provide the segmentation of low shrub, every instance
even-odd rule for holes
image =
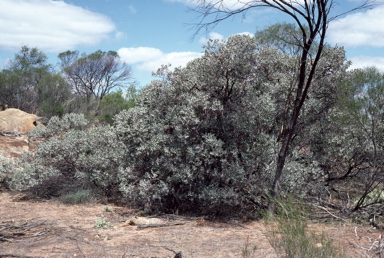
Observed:
[[[118,191],[118,186],[117,171],[124,152],[124,146],[119,143],[112,127],[108,126],[103,126],[91,128],[87,127],[89,123],[82,115],[68,114],[62,118],[54,117],[50,120],[46,128],[37,128],[30,133],[30,140],[35,142],[35,152],[23,155],[18,161],[19,167],[12,177],[11,184],[14,189],[21,190],[30,190],[43,197],[59,196],[74,193],[80,194],[85,189],[89,189],[96,193],[107,196],[111,196]]]
[[[71,192],[61,196],[60,200],[64,203],[69,204],[81,204],[90,202],[92,199],[92,191],[87,189],[83,189],[85,190],[77,190],[73,192]]]

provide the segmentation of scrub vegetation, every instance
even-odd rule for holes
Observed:
[[[97,200],[121,202],[141,209],[148,214],[166,213],[204,215],[210,218],[259,218],[266,214],[275,218],[270,242],[278,252],[289,257],[299,257],[313,253],[312,257],[337,257],[333,244],[327,236],[311,234],[307,229],[308,205],[314,205],[327,211],[331,209],[339,214],[332,217],[354,217],[361,210],[367,211],[373,225],[380,226],[376,219],[382,215],[384,172],[384,74],[375,67],[351,70],[343,48],[327,45],[325,41],[327,24],[336,17],[327,17],[334,1],[318,1],[300,6],[301,13],[289,0],[280,5],[274,3],[280,1],[254,1],[283,11],[294,18],[296,24],[283,23],[270,26],[252,36],[236,35],[222,41],[212,40],[204,47],[204,55],[190,62],[183,68],[160,67],[155,74],[157,78],[140,90],[136,89],[128,67],[120,62],[118,54],[113,51],[79,55],[76,50],[60,53],[61,72],[54,72],[44,53],[35,48],[23,47],[7,69],[0,71],[0,101],[14,107],[49,118],[46,126],[35,128],[28,136],[35,149],[14,160],[0,156],[0,186],[14,190],[26,191],[43,198],[57,198],[64,202],[74,204]],[[212,9],[227,15],[229,10],[216,9],[206,1],[200,1],[204,21],[210,17]],[[96,228],[102,228],[106,223],[103,218],[96,222]],[[249,255],[252,250],[245,246],[243,256]],[[218,22],[231,16],[225,17],[216,16]],[[201,26],[215,24],[201,22]]]

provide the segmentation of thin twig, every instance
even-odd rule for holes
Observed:
[[[332,213],[324,207],[314,204],[312,204],[312,205],[325,211],[330,215],[335,218],[339,220],[341,220],[345,222],[347,222],[342,218],[337,216]]]

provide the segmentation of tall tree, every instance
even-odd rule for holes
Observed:
[[[292,55],[296,55],[300,53],[301,47],[301,31],[295,24],[287,23],[278,23],[270,26],[262,30],[256,31],[255,36],[256,40],[262,45],[266,45],[277,49],[284,53]]]
[[[51,118],[53,116],[62,116],[66,111],[66,107],[69,101],[73,96],[71,91],[71,87],[65,79],[58,73],[47,73],[41,80],[37,86],[38,94],[38,107],[37,112],[39,116],[43,116],[47,118]]]
[[[287,156],[291,152],[290,147],[294,138],[302,109],[307,98],[319,63],[322,57],[328,26],[330,22],[343,14],[333,16],[329,15],[336,1],[331,0],[307,0],[299,1],[277,0],[254,0],[230,2],[223,0],[194,0],[193,2],[197,3],[196,11],[200,13],[202,18],[197,27],[197,32],[204,28],[210,29],[222,21],[239,14],[243,14],[251,9],[265,7],[272,8],[281,12],[292,18],[299,29],[301,33],[300,46],[297,74],[297,80],[287,97],[286,119],[282,119],[281,129],[279,140],[281,143],[276,162],[275,175],[271,191],[272,197],[280,194],[280,184]],[[370,1],[365,1],[364,3],[349,11],[349,12],[371,6]],[[314,47],[317,47],[315,52],[312,56],[311,52]]]
[[[116,88],[125,88],[129,85],[129,81],[131,78],[131,69],[127,64],[121,61],[116,51],[110,51],[106,52],[99,50],[90,54],[83,54],[80,56],[78,51],[67,51],[59,54],[62,70],[65,76],[76,92],[76,93],[86,98],[89,105],[93,97],[98,101],[99,101],[105,97],[112,90]]]
[[[39,103],[39,97],[38,86],[44,77],[48,75],[52,72],[52,68],[47,62],[47,56],[42,51],[37,48],[30,48],[26,46],[22,46],[21,49],[10,62],[8,67],[1,71],[1,75],[0,88],[2,93],[0,97],[0,101],[7,103],[11,107],[18,108],[31,113],[36,113]]]

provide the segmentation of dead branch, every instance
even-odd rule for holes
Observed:
[[[324,207],[314,204],[311,204],[311,205],[316,207],[320,209],[325,211],[326,213],[339,220],[346,222],[346,220],[342,218],[337,216],[329,211],[329,210]]]
[[[0,223],[0,241],[3,242],[13,242],[13,239],[39,237],[48,233],[50,230],[46,228],[42,229],[41,230],[41,226],[45,225],[45,222],[37,223],[31,223],[28,221],[18,224],[12,221],[13,222],[6,222]]]
[[[358,241],[364,238],[368,239],[369,245],[367,246],[363,246],[356,244],[358,243],[353,244],[362,250],[363,250],[369,253],[374,252],[379,255],[380,258],[384,247],[382,243],[382,234],[379,235],[377,239],[369,237],[370,236],[358,236],[357,227],[355,227],[355,235]]]
[[[165,227],[181,225],[187,224],[184,222],[176,222],[174,223],[170,223],[154,224],[149,224],[141,225],[137,225],[137,229],[155,228],[160,227]]]

